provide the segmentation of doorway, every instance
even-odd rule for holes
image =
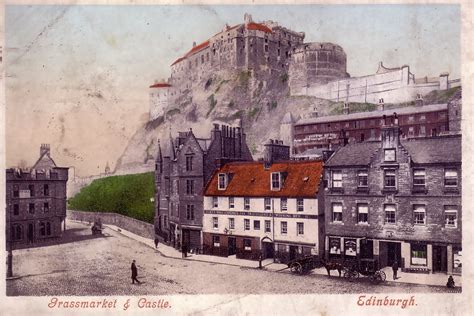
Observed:
[[[373,259],[373,240],[362,239],[360,242],[360,257],[363,259]]]
[[[236,254],[236,238],[234,237],[229,237],[228,240],[228,256],[231,256]]]
[[[447,247],[445,246],[435,246],[434,244],[433,248],[432,263],[433,269],[433,273],[438,272],[447,272]]]
[[[402,266],[401,257],[401,243],[397,242],[382,242],[382,240],[379,244],[379,256],[380,256],[379,260],[380,266],[381,268],[387,266],[392,266],[395,261],[398,261],[399,266]]]
[[[264,253],[264,259],[270,258],[274,258],[274,244],[269,242],[264,242],[262,243],[263,247],[262,246]]]

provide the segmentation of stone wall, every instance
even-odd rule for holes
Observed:
[[[102,224],[114,225],[118,227],[131,232],[142,237],[153,239],[155,238],[154,228],[153,224],[148,223],[141,221],[119,214],[115,213],[99,212],[86,212],[74,210],[67,210],[67,219],[85,222],[94,222],[100,218]]]

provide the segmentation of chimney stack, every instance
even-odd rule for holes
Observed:
[[[289,160],[290,158],[290,147],[286,145],[283,144],[283,141],[270,139],[268,143],[264,145],[264,161],[266,165],[271,165],[273,162],[278,161],[282,161]]]

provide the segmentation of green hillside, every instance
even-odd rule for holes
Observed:
[[[154,180],[154,173],[150,173],[116,176],[95,180],[89,185],[85,187],[75,196],[69,200],[69,209],[94,212],[113,212],[151,223],[153,223],[154,213],[154,202],[150,201],[150,198],[154,197],[155,193]]]

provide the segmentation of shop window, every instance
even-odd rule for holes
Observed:
[[[333,203],[332,206],[332,222],[337,223],[342,223],[342,204],[340,203]]]
[[[295,223],[297,224],[297,235],[304,235],[304,223],[300,222]]]
[[[280,201],[280,207],[281,211],[287,211],[287,198],[281,198]]]
[[[250,219],[244,219],[244,230],[250,230]]]
[[[194,206],[194,205],[190,204],[192,205],[186,205],[186,216],[187,220],[193,220],[195,219]]]
[[[361,171],[358,171],[358,187],[367,187],[368,185],[368,172],[365,170]]]
[[[419,244],[411,244],[411,264],[414,265],[427,265],[427,245]]]
[[[236,219],[232,218],[227,219],[229,220],[229,229],[235,229],[235,220]]]
[[[454,246],[453,249],[453,272],[461,274],[462,272],[462,248],[458,246]]]
[[[212,218],[213,228],[214,230],[218,230],[218,217],[214,217]]]
[[[345,255],[352,258],[356,256],[356,248],[357,250],[356,244],[356,240],[354,239],[344,239],[344,251]]]
[[[260,221],[258,220],[254,220],[254,230],[260,230]]]
[[[251,251],[251,240],[249,239],[243,239],[244,249],[244,250],[249,251]]]
[[[265,231],[266,233],[271,232],[271,221],[269,220],[265,220]]]
[[[396,175],[395,170],[389,169],[391,170],[384,170],[384,187],[387,188],[392,189],[396,187]]]
[[[220,236],[212,236],[213,242],[213,247],[220,247]]]
[[[413,171],[413,183],[414,187],[425,187],[425,179],[426,175],[425,170],[421,169],[419,169]]]
[[[358,223],[363,224],[367,224],[368,222],[368,204],[359,204],[357,205]]]
[[[385,223],[388,224],[395,224],[396,222],[396,209],[395,205],[391,204],[387,204],[384,206],[385,212]]]
[[[340,255],[341,253],[341,242],[340,238],[329,238],[329,254],[332,255]]]
[[[458,174],[457,169],[445,169],[444,174],[444,183],[445,187],[457,187],[458,185]]]
[[[218,197],[212,197],[212,202],[213,208],[218,208]]]
[[[413,206],[413,210],[414,224],[417,225],[425,225],[426,223],[426,218],[425,205],[415,205]]]
[[[244,210],[250,210],[250,198],[245,197],[244,200]]]
[[[264,198],[264,204],[265,210],[271,210],[271,199],[269,198]]]
[[[13,215],[18,216],[19,214],[19,204],[14,204],[13,207]]]
[[[297,211],[300,212],[304,211],[304,199],[302,198],[297,198]]]
[[[281,222],[281,234],[287,234],[287,222],[285,221],[283,222]]]
[[[445,206],[444,214],[445,222],[445,227],[456,228],[457,228],[457,210],[456,206]]]
[[[235,197],[229,197],[228,200],[228,204],[229,208],[233,208],[235,207],[234,198]]]
[[[333,171],[332,174],[332,187],[335,188],[342,188],[342,171]]]

